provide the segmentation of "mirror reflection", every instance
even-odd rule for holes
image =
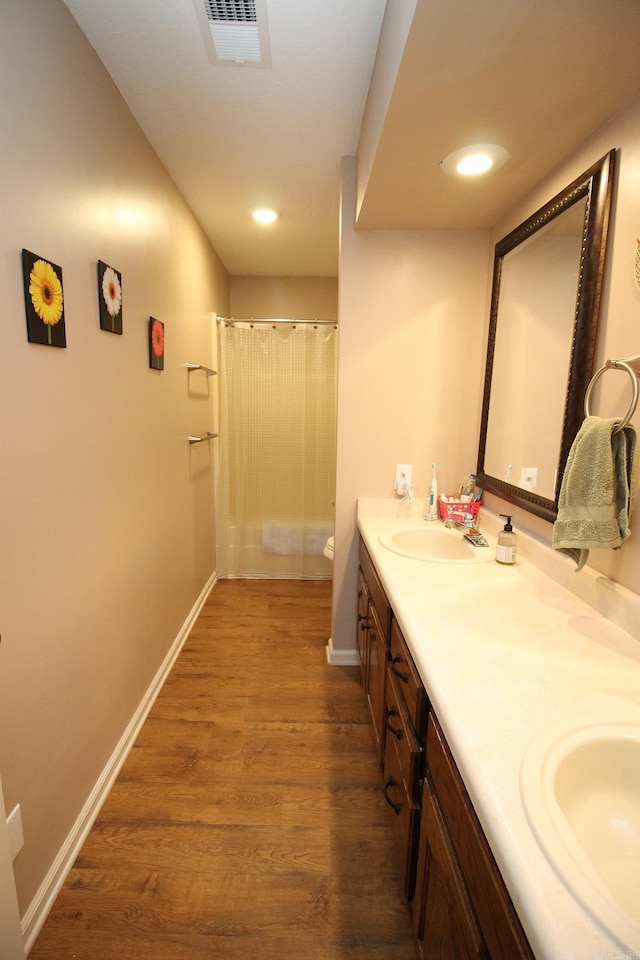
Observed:
[[[554,521],[557,511],[557,498],[568,453],[582,421],[584,397],[592,372],[604,270],[615,156],[612,150],[496,245],[489,333],[477,473],[479,486],[546,519]]]
[[[558,456],[561,444],[575,308],[577,296],[587,200],[582,197],[560,215],[506,254],[502,261],[492,384],[489,408],[485,471],[552,501],[556,496]]]

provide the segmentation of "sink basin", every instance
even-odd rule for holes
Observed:
[[[532,742],[523,759],[520,780],[521,795],[526,815],[538,843],[563,882],[595,922],[626,951],[640,954],[640,779],[640,723],[613,722],[588,725],[569,731],[548,731]]]
[[[459,530],[445,528],[441,524],[433,525],[425,522],[424,526],[413,526],[400,529],[389,535],[379,537],[381,544],[391,551],[406,557],[434,562],[471,564],[484,562],[494,559],[494,554],[490,547],[474,547]]]

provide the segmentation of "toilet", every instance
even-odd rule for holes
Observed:
[[[332,536],[327,539],[323,550],[323,554],[331,563],[333,566],[334,548],[334,537]],[[327,659],[330,664],[332,661],[332,640],[330,637],[327,646]]]

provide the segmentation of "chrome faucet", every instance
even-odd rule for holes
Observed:
[[[444,521],[445,528],[451,528],[469,530],[477,530],[477,521],[473,514],[469,512],[451,511]]]

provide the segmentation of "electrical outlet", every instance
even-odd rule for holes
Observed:
[[[396,464],[395,472],[394,489],[397,495],[404,496],[409,493],[412,483],[412,475],[413,465],[409,464]]]
[[[20,804],[17,804],[7,818],[7,828],[12,859],[13,861],[24,845],[24,838],[22,825]]]
[[[537,485],[538,467],[521,467],[521,474],[519,486],[524,489],[534,491]]]

